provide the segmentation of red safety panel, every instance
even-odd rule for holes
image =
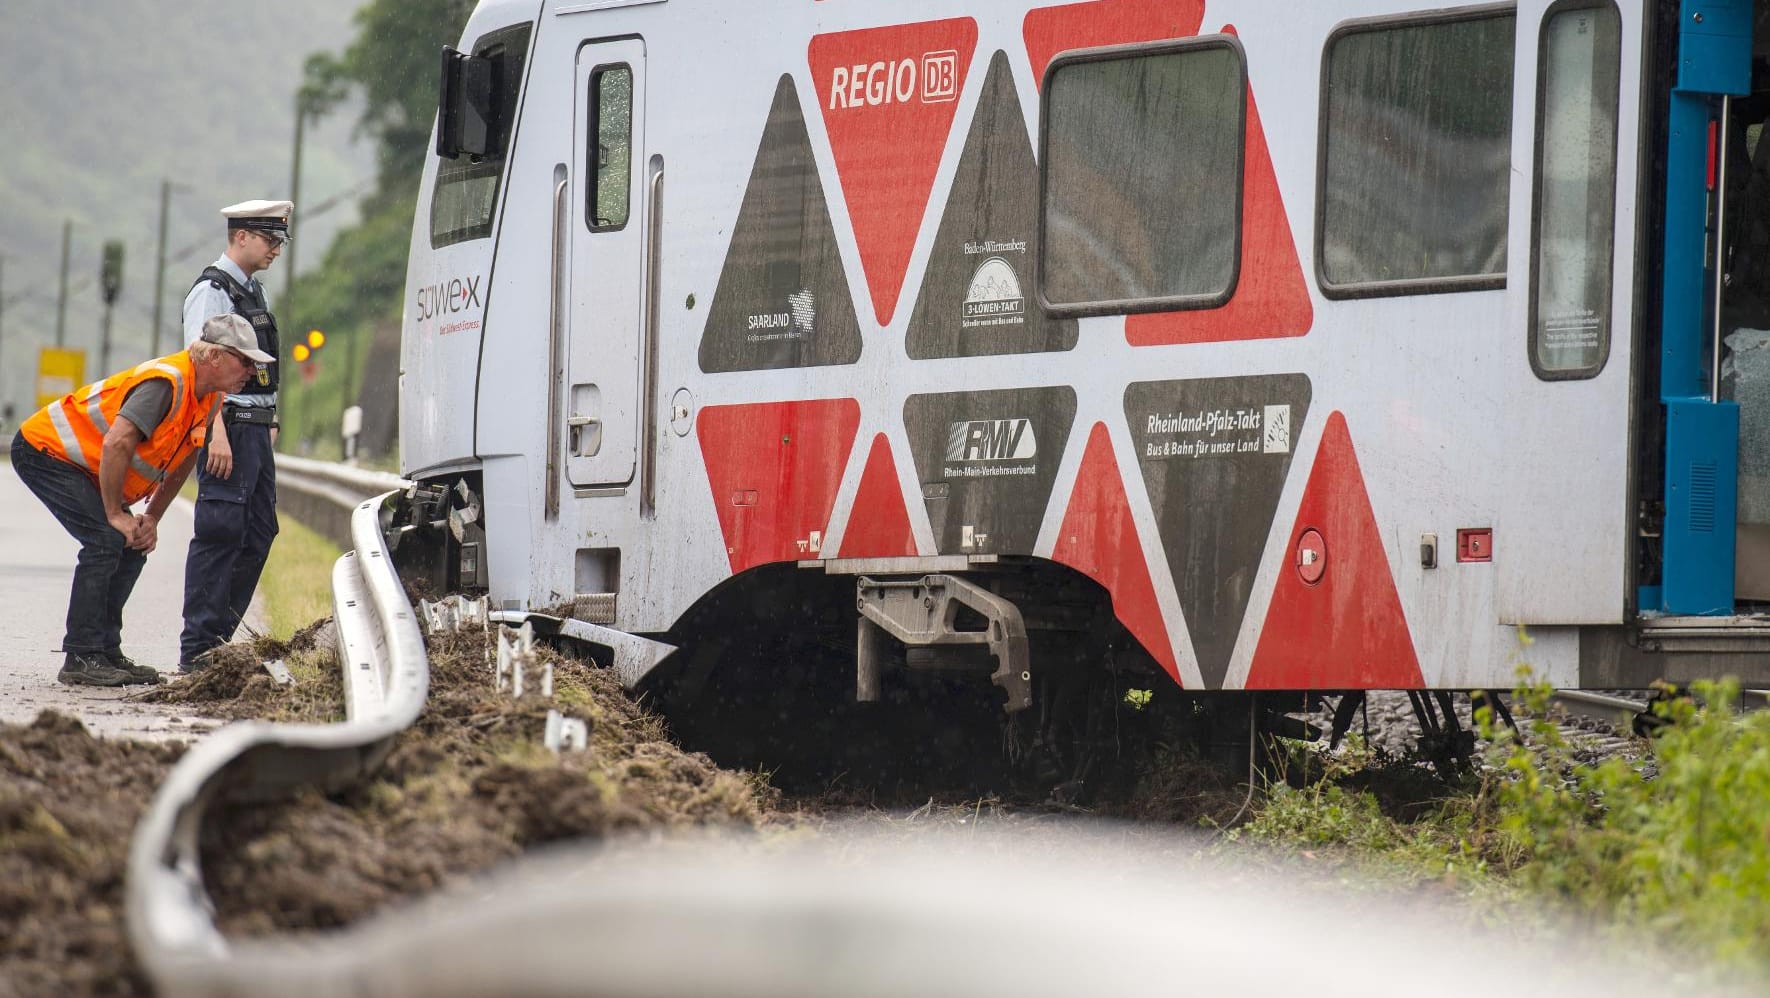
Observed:
[[[1417,689],[1424,685],[1413,643],[1344,416],[1336,411],[1329,417],[1295,525],[1284,549],[1285,557],[1245,685],[1251,689]],[[1293,564],[1302,533],[1313,528],[1321,533],[1326,548],[1326,568],[1318,585],[1307,585]]]
[[[1301,336],[1312,328],[1313,310],[1250,83],[1245,141],[1241,259],[1237,284],[1229,301],[1216,309],[1137,314],[1126,317],[1126,337],[1135,346]]]
[[[1041,86],[1046,68],[1056,54],[1065,50],[1159,40],[1196,35],[1201,27],[1204,8],[1203,0],[1090,0],[1085,2],[1040,8],[1028,12],[1023,21],[1023,34],[1035,82]]]
[[[970,17],[819,35],[810,40],[808,59],[878,322],[887,325],[894,314],[910,257],[949,135],[976,45],[977,27]]]
[[[1056,561],[1075,568],[1104,586],[1111,595],[1116,616],[1176,681],[1180,682],[1178,669],[1105,424],[1096,422],[1091,432],[1052,558]]]
[[[859,425],[859,404],[852,398],[705,407],[696,417],[697,434],[733,574],[764,563],[819,557],[822,534],[827,528],[838,487],[854,445]]]
[[[891,448],[886,435],[880,432],[875,437],[857,491],[841,545],[839,558],[912,556],[918,554]]]

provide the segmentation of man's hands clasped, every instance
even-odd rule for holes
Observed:
[[[144,554],[150,553],[157,547],[157,517],[150,513],[132,514],[124,510],[108,514],[107,519],[110,525],[124,537],[127,547],[140,551]]]

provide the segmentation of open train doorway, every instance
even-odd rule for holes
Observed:
[[[1770,133],[1770,2],[1754,3],[1750,51],[1750,92],[1726,100],[1726,132],[1717,134],[1717,144],[1725,150],[1716,167],[1724,177],[1717,213],[1724,251],[1715,355],[1719,360],[1716,395],[1738,405],[1739,424],[1736,528],[1735,600],[1741,612],[1770,612]]]

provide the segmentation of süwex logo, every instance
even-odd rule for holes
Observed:
[[[433,284],[421,286],[416,290],[415,302],[417,321],[423,323],[442,317],[455,315],[482,305],[479,291],[480,275],[463,278],[454,278]]]
[[[956,100],[958,87],[958,51],[923,52],[919,57],[906,56],[850,65],[837,65],[831,69],[828,110],[907,104],[919,99],[921,103],[942,103]]]
[[[1033,459],[1037,453],[1036,437],[1030,420],[1025,418],[1001,419],[957,422],[950,424],[946,460],[952,463],[969,463],[995,461],[1024,461]]]
[[[483,305],[480,293],[481,276],[474,275],[463,278],[454,278],[416,288],[414,304],[416,324],[421,328],[433,322],[439,322],[436,331],[439,336],[458,332],[480,330],[482,323],[478,315],[457,318],[461,313],[481,309]]]

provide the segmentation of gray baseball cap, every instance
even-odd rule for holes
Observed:
[[[260,364],[270,364],[276,361],[275,357],[257,348],[257,339],[250,323],[237,314],[229,313],[211,317],[204,322],[200,339],[235,351]]]

